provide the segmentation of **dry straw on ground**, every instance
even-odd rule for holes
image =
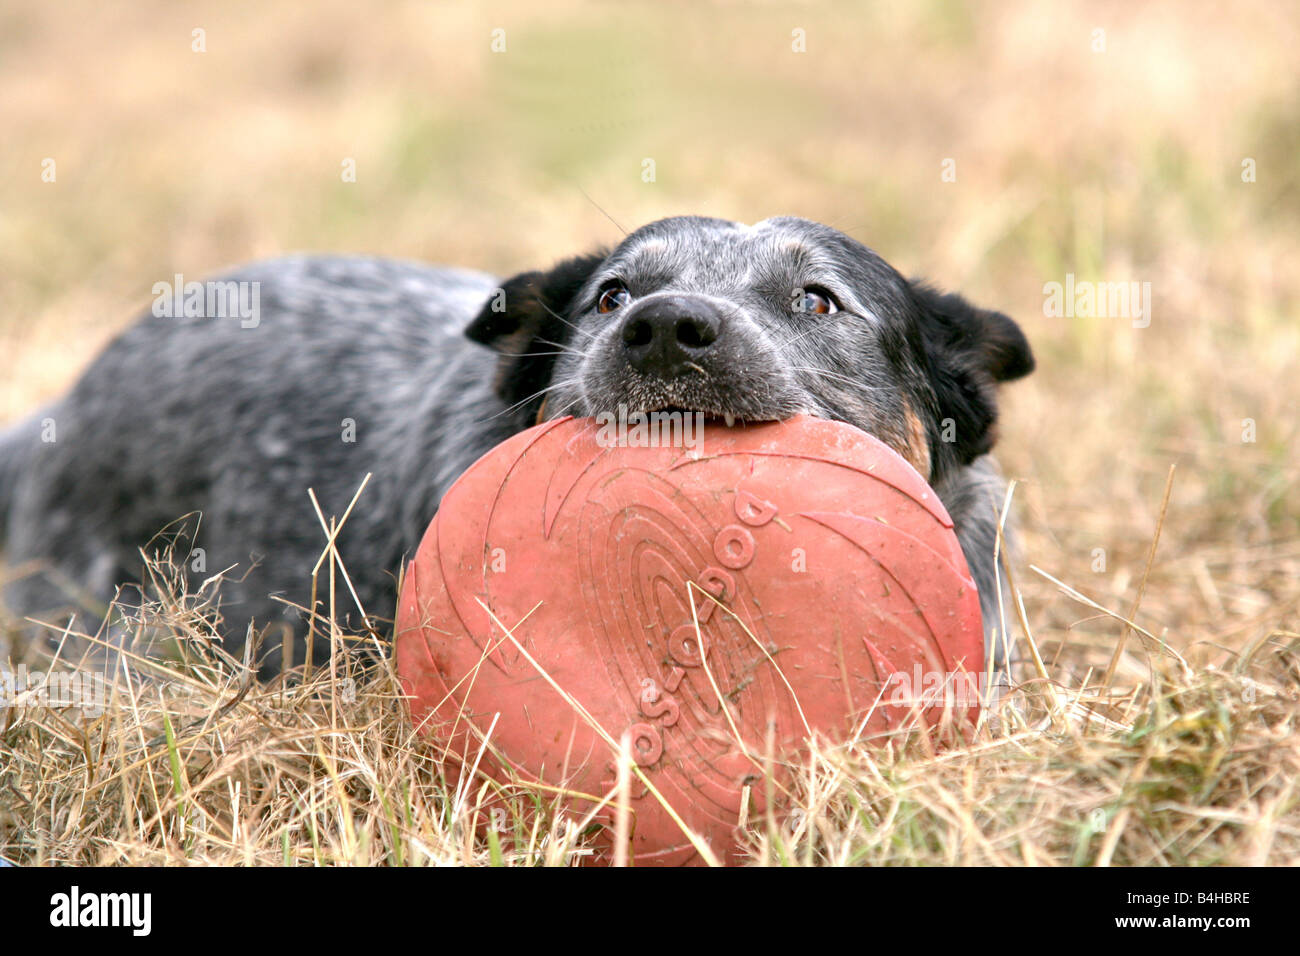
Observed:
[[[156,559],[151,564],[155,598],[121,622],[144,643],[162,640],[170,650],[164,659],[122,651],[102,714],[43,708],[32,696],[3,711],[0,737],[0,855],[23,864],[238,865],[575,865],[591,857],[594,812],[589,804],[519,782],[505,787],[472,774],[447,775],[457,762],[414,733],[397,682],[386,661],[363,670],[356,655],[337,654],[333,666],[263,687],[246,664],[222,651],[214,627],[219,586],[186,596],[173,566]],[[850,746],[817,743],[781,777],[793,800],[789,813],[748,820],[750,859],[768,865],[909,865],[948,864],[1165,865],[1294,863],[1300,859],[1300,817],[1294,783],[1300,773],[1300,635],[1276,631],[1218,665],[1195,669],[1145,628],[1137,627],[1123,667],[1148,675],[1138,683],[1108,687],[1099,672],[1078,680],[1043,662],[1032,643],[1019,687],[967,739],[939,748],[921,731]],[[97,646],[96,637],[68,633],[62,649]],[[509,812],[492,816],[485,805],[501,793]],[[617,810],[627,787],[604,796]],[[341,644],[340,634],[324,619],[320,630]]]

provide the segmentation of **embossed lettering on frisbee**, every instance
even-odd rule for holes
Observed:
[[[756,785],[770,735],[778,756],[793,757],[813,730],[829,739],[886,734],[917,712],[893,701],[923,675],[982,673],[984,661],[978,598],[946,511],[916,470],[881,442],[848,425],[799,416],[785,423],[704,428],[697,447],[614,447],[594,419],[561,419],[518,434],[484,456],[448,491],[408,570],[399,603],[395,658],[416,722],[472,761],[493,718],[492,747],[520,776],[601,798],[616,784],[613,741],[629,733],[635,760],[652,785],[720,860],[736,860],[735,828],[746,800],[749,818],[763,811],[764,787]],[[699,863],[699,854],[654,795],[633,777],[633,855],[638,865]],[[479,769],[502,778],[503,769],[488,752]],[[591,809],[576,799],[575,816]]]

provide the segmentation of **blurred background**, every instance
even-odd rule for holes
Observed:
[[[103,345],[152,300],[151,286],[180,272],[190,280],[245,260],[297,250],[348,251],[453,263],[509,275],[618,239],[623,231],[668,214],[697,213],[747,221],[788,213],[828,222],[865,242],[907,275],[920,275],[1019,319],[1039,355],[1036,375],[1004,390],[1001,456],[1025,529],[1016,578],[1045,655],[1075,669],[1105,662],[1118,628],[1031,570],[1033,564],[1110,608],[1128,614],[1139,586],[1170,464],[1177,464],[1168,516],[1137,621],[1202,660],[1269,633],[1300,631],[1300,220],[1300,10],[1293,2],[1259,3],[650,3],[223,2],[3,3],[0,14],[0,423],[64,391]],[[1046,315],[1044,285],[1075,281],[1150,283],[1152,315],[1143,329],[1127,318]]]

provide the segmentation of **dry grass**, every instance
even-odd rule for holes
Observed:
[[[458,5],[397,2],[378,12],[343,2],[263,4],[254,18],[222,4],[67,4],[0,8],[0,112],[7,118],[0,176],[0,418],[11,419],[58,393],[148,298],[153,282],[293,249],[352,250],[519,271],[618,237],[618,227],[691,211],[748,220],[790,212],[833,223],[865,241],[909,274],[922,274],[1020,319],[1037,351],[1040,371],[1005,394],[1000,461],[1019,486],[1023,555],[1013,569],[1046,674],[1026,673],[1023,729],[935,759],[911,750],[821,755],[808,782],[808,828],[757,848],[757,858],[796,861],[1126,863],[1296,862],[1294,640],[1300,629],[1300,280],[1300,107],[1295,64],[1300,18],[1290,3],[1059,4],[1033,1],[968,9],[955,4],[545,4]],[[454,814],[427,755],[410,743],[387,677],[364,684],[351,704],[315,689],[252,689],[224,714],[244,680],[237,663],[216,661],[119,694],[99,723],[71,725],[48,713],[7,711],[0,776],[1,853],[27,860],[484,861],[492,854]],[[1150,281],[1155,309],[1152,324],[1043,314],[1043,284],[1072,274],[1090,281]],[[520,836],[525,860],[561,860],[574,844],[545,830]],[[1122,700],[1090,723],[1059,700],[1093,701],[1093,691]],[[1154,561],[1149,560],[1170,465],[1177,467]],[[1100,687],[1126,623],[1136,624],[1107,689]],[[203,646],[204,624],[180,626],[180,644]],[[505,27],[509,53],[488,53],[489,30]],[[164,711],[174,726],[179,784],[165,740]],[[358,183],[340,183],[339,162],[357,158]],[[793,27],[807,30],[808,54],[789,51]],[[58,160],[58,183],[40,181],[42,158]],[[207,29],[208,53],[190,52],[194,27]],[[943,159],[956,159],[957,182],[940,180]],[[641,181],[643,158],[657,161],[656,182]],[[1105,53],[1090,50],[1093,29],[1106,29]],[[1243,159],[1256,161],[1256,182],[1241,180]]]
[[[23,864],[138,865],[577,865],[592,854],[591,804],[517,781],[504,785],[473,774],[446,775],[461,762],[414,735],[397,682],[386,666],[358,669],[354,655],[337,653],[335,666],[263,687],[246,664],[221,650],[213,612],[216,589],[198,597],[167,589],[180,576],[155,562],[159,599],[129,614],[139,645],[164,638],[171,655],[139,656],[135,644],[118,658],[99,711],[44,706],[34,693],[6,710],[0,741],[0,855]],[[1121,694],[1095,680],[1078,686],[1052,676],[1024,681],[961,745],[936,748],[924,733],[900,733],[867,746],[813,746],[778,784],[792,795],[786,809],[749,821],[748,857],[763,865],[1180,865],[1277,863],[1300,859],[1300,817],[1295,808],[1295,781],[1300,770],[1300,635],[1275,633],[1221,668],[1191,669],[1176,652],[1135,653],[1129,663],[1149,669],[1150,680]],[[67,646],[95,646],[95,636],[70,634]],[[504,796],[505,815],[493,818],[487,803]],[[617,808],[627,803],[617,790],[603,796]],[[323,621],[323,630],[341,645],[343,636]],[[68,669],[58,654],[47,670]]]

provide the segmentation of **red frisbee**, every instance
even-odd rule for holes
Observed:
[[[916,718],[922,685],[984,671],[979,600],[948,516],[934,492],[910,465],[884,444],[851,426],[802,416],[782,423],[703,429],[695,448],[618,446],[593,419],[557,419],[516,435],[481,458],[448,491],[407,572],[397,615],[395,659],[415,720],[464,762],[503,780],[508,762],[518,776],[574,792],[573,814],[582,816],[616,787],[615,743],[626,734],[644,779],[632,778],[632,856],[639,865],[700,862],[703,858],[682,823],[721,861],[737,860],[736,825],[766,810],[760,777],[767,752],[791,759],[813,732],[831,739],[885,734]],[[963,697],[960,712],[974,716],[975,702]],[[595,819],[613,821],[613,800]],[[608,854],[613,830],[597,846]],[[920,714],[934,720],[938,703]]]

